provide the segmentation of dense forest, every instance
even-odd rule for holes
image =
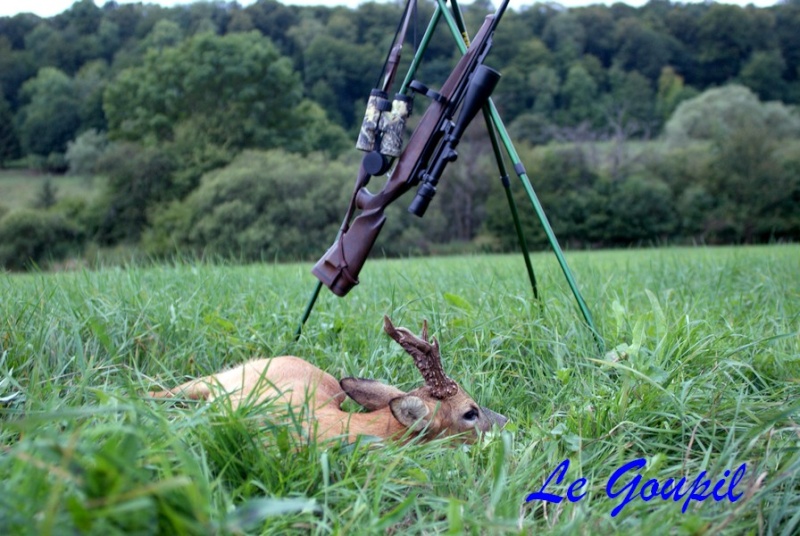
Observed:
[[[288,6],[273,0],[261,0],[245,8],[234,2],[199,2],[173,8],[83,0],[49,19],[26,13],[0,18],[0,167],[36,169],[54,176],[32,207],[0,206],[0,264],[12,269],[47,260],[126,244],[155,257],[184,251],[242,258],[310,259],[322,254],[335,235],[359,161],[354,142],[369,90],[374,86],[403,10],[403,4],[365,3],[356,9]],[[503,18],[487,63],[504,74],[493,98],[512,135],[559,238],[572,247],[602,247],[684,242],[731,243],[800,240],[800,0],[788,0],[768,8],[653,0],[638,9],[621,3],[568,9],[552,2],[511,9]],[[378,246],[388,255],[514,248],[515,239],[485,132],[471,128],[459,161],[449,167],[432,209],[422,221],[404,213],[405,205],[392,214]],[[459,53],[443,24],[429,45],[416,77],[433,87],[445,80]],[[56,196],[59,174],[104,177],[102,194],[91,200]],[[435,6],[431,1],[419,1],[417,21],[408,38],[405,65]],[[486,0],[462,6],[469,30],[474,32],[493,5]],[[544,236],[533,218],[524,221],[532,246],[545,246]]]

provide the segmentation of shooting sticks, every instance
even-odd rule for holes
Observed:
[[[493,15],[489,15],[474,39],[470,41],[457,0],[451,0],[452,9],[448,9],[444,0],[437,0],[437,6],[394,101],[390,103],[387,97],[399,60],[399,55],[414,0],[409,0],[401,27],[384,69],[386,73],[383,85],[371,93],[357,147],[367,152],[361,165],[350,204],[335,242],[311,271],[320,281],[313,292],[296,333],[298,338],[324,284],[340,297],[346,295],[358,282],[358,275],[385,221],[384,208],[414,186],[419,188],[408,210],[421,218],[436,192],[436,186],[445,166],[457,158],[457,145],[466,127],[478,111],[482,111],[525,262],[534,297],[538,300],[538,289],[527,245],[518,216],[518,209],[511,193],[509,176],[501,148],[505,150],[543,228],[580,310],[601,351],[605,348],[603,340],[596,328],[553,231],[490,95],[501,74],[483,64],[492,44],[492,36],[510,0],[505,0]],[[414,79],[417,68],[438,23],[443,17],[463,56],[439,91],[433,91]],[[431,102],[401,155],[396,139],[411,106],[410,90],[430,98]],[[383,190],[374,194],[365,189],[370,177],[387,173],[396,157],[396,163]],[[358,209],[361,213],[353,218]]]

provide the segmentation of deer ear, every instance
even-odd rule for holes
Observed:
[[[403,391],[375,380],[348,377],[340,380],[340,386],[348,396],[360,405],[369,411],[373,411],[388,406],[391,400],[406,395]]]
[[[413,431],[420,431],[430,422],[430,411],[421,398],[413,395],[404,395],[390,401],[389,406],[395,418],[402,424]]]

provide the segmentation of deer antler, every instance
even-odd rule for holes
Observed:
[[[458,384],[448,377],[443,370],[438,342],[434,336],[432,345],[428,340],[428,330],[427,321],[423,321],[422,338],[415,336],[406,327],[395,328],[388,316],[384,316],[384,328],[387,334],[409,353],[414,360],[416,366],[423,376],[425,383],[430,388],[432,397],[442,400],[454,396],[458,390]]]

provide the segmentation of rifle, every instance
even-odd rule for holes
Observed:
[[[456,148],[467,126],[486,103],[500,78],[499,72],[483,64],[491,48],[493,34],[510,0],[505,0],[496,12],[488,15],[469,47],[438,92],[432,90],[415,80],[409,85],[411,89],[432,99],[418,126],[414,131],[382,190],[374,195],[366,187],[371,177],[384,173],[390,166],[384,156],[375,151],[368,153],[362,161],[349,207],[336,241],[312,269],[312,273],[336,295],[345,296],[358,282],[358,276],[386,220],[385,208],[413,187],[420,185],[408,211],[421,218],[436,192],[436,186],[447,164],[457,159]],[[350,223],[351,219],[357,208],[362,212]],[[457,120],[453,121],[458,107],[462,108]]]

